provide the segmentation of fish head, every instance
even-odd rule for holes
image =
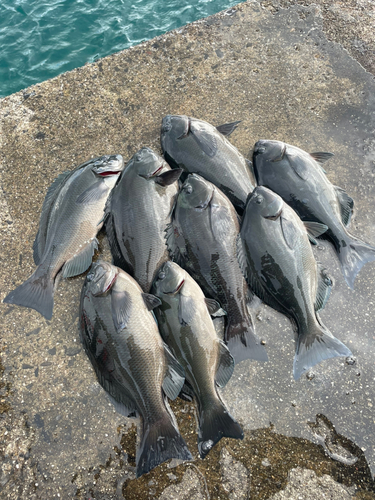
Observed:
[[[246,207],[250,208],[255,213],[266,219],[273,220],[277,220],[281,215],[284,204],[282,198],[275,193],[269,189],[263,186],[257,186],[254,190],[250,196]]]
[[[116,267],[106,262],[100,260],[92,264],[89,272],[86,277],[86,281],[87,287],[93,296],[98,296],[104,294],[110,290],[114,284],[119,273],[119,269]]]
[[[190,126],[190,120],[188,116],[182,115],[166,115],[162,120],[161,135],[162,146],[164,150],[164,142],[167,138],[172,141],[180,139],[187,136],[189,132]]]
[[[278,164],[283,160],[287,151],[287,144],[283,142],[279,141],[271,140],[260,140],[254,145],[253,158],[253,164],[258,183],[261,173],[261,169],[267,166],[272,166],[272,168],[277,168]]]
[[[147,180],[157,176],[169,169],[169,167],[162,157],[155,153],[152,149],[147,147],[143,147],[133,156],[132,161],[132,168],[136,171],[138,175],[146,179]]]
[[[190,174],[187,178],[182,186],[178,196],[177,204],[184,208],[190,208],[198,210],[205,210],[209,205],[213,197],[215,189],[214,185],[197,174]]]
[[[161,296],[162,294],[171,295],[175,295],[180,292],[184,284],[185,280],[185,271],[177,264],[170,261],[166,261],[160,268],[153,285],[153,289],[152,293],[157,296]]]
[[[110,177],[112,176],[117,177],[124,169],[124,161],[122,156],[118,154],[119,155],[108,155],[102,156],[93,160],[90,164],[92,170],[97,176],[102,177]]]

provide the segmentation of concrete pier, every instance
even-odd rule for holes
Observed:
[[[375,263],[367,264],[358,276],[354,292],[347,287],[331,245],[323,240],[314,251],[318,259],[328,268],[335,283],[330,299],[321,316],[326,327],[352,350],[355,360],[336,359],[324,361],[296,383],[292,375],[294,350],[293,331],[289,320],[262,304],[254,309],[256,332],[265,342],[270,362],[263,364],[247,361],[240,363],[222,394],[230,410],[246,431],[243,442],[223,439],[202,462],[197,456],[196,407],[180,400],[171,405],[195,460],[186,464],[165,464],[139,479],[135,479],[134,458],[136,439],[134,420],[118,416],[99,385],[79,341],[78,306],[84,275],[61,282],[56,293],[53,320],[47,321],[33,310],[1,304],[0,369],[0,498],[13,499],[147,499],[252,499],[313,498],[322,498],[322,491],[330,492],[330,498],[374,498],[375,445],[375,326],[374,303]],[[329,179],[353,196],[356,210],[349,230],[358,237],[375,246],[375,87],[372,57],[366,58],[368,72],[340,44],[327,40],[326,7],[294,5],[289,2],[250,1],[0,100],[0,155],[1,299],[34,272],[32,245],[37,231],[41,207],[48,187],[58,174],[98,155],[121,153],[126,161],[143,145],[160,151],[160,123],[165,114],[187,114],[217,125],[241,119],[242,123],[229,139],[249,159],[257,139],[278,139],[311,151],[330,151],[336,155],[325,166]],[[108,260],[111,256],[103,233],[100,251]],[[361,24],[358,43],[369,34]]]

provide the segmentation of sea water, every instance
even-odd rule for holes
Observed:
[[[2,97],[107,55],[124,49],[201,18],[206,17],[236,4],[239,0],[75,0],[0,0],[0,97]]]

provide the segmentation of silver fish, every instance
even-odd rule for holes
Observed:
[[[161,268],[153,285],[152,292],[162,301],[161,306],[155,310],[161,334],[175,356],[185,370],[186,383],[182,392],[190,396],[195,395],[198,402],[199,417],[198,448],[202,459],[222,437],[243,438],[242,429],[229,413],[217,392],[216,386],[223,387],[231,377],[234,367],[234,360],[225,344],[218,338],[207,308],[212,306],[212,301],[207,301],[197,283],[176,263],[166,262]]]
[[[107,392],[117,411],[127,417],[135,412],[141,416],[140,443],[136,456],[137,478],[167,460],[173,458],[188,460],[192,458],[185,442],[181,436],[165,395],[172,399],[176,398],[184,384],[184,370],[161,339],[154,317],[150,311],[159,304],[160,300],[149,294],[143,293],[136,281],[123,271],[103,261],[93,264],[86,278],[82,291],[80,308],[81,328],[80,333],[82,342],[100,383]]]
[[[236,241],[240,228],[237,213],[228,198],[213,184],[196,174],[190,174],[185,181],[178,196],[170,227],[167,232],[167,243],[172,259],[180,264],[200,285],[206,297],[217,300],[228,315],[224,339],[237,364],[244,359],[268,360],[267,354],[254,332],[254,326],[247,306],[250,292],[238,264],[236,256]]]
[[[33,246],[35,263],[38,267],[29,279],[5,297],[3,302],[15,304],[35,309],[47,319],[51,319],[53,311],[55,285],[57,276],[61,274],[65,278],[79,275],[88,269],[98,244],[96,236],[103,224],[104,208],[109,194],[124,167],[122,155],[104,156],[85,162],[74,170],[60,174],[54,181],[47,192],[42,209],[38,232]]]
[[[161,144],[165,158],[171,166],[180,167],[190,173],[197,173],[216,185],[226,194],[236,208],[242,211],[245,206],[247,196],[254,189],[252,175],[249,169],[251,162],[245,159],[241,154],[226,138],[236,127],[239,122],[235,122],[215,127],[204,121],[182,115],[167,115],[162,119],[161,136]]]
[[[255,172],[259,185],[264,185],[278,194],[293,208],[304,221],[314,221],[325,225],[329,228],[324,234],[333,244],[341,264],[342,271],[348,285],[353,288],[356,276],[365,263],[375,260],[375,248],[351,235],[346,228],[349,225],[354,205],[353,199],[342,189],[332,184],[328,179],[322,166],[333,154],[324,152],[308,153],[297,147],[278,141],[261,140],[256,143],[253,156]],[[316,236],[312,233],[312,239]]]
[[[165,239],[165,230],[171,219],[171,214],[175,197],[178,191],[178,179],[182,170],[172,170],[166,162],[149,148],[145,147],[136,153],[128,163],[118,183],[112,192],[106,208],[106,230],[112,253],[114,264],[124,269],[135,278],[145,292],[149,291],[157,270],[169,257]]]
[[[257,296],[270,306],[289,317],[296,327],[297,339],[293,370],[294,378],[297,379],[311,367],[323,360],[338,356],[350,356],[351,352],[342,342],[335,338],[323,324],[317,314],[324,306],[328,298],[332,284],[326,272],[318,272],[305,225],[293,210],[276,194],[264,187],[257,187],[249,199],[242,222],[240,234],[237,241],[239,263],[249,285]],[[326,227],[316,223],[310,224],[322,233]]]

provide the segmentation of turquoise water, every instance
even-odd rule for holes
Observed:
[[[0,0],[0,98],[74,68],[121,50],[234,5],[238,0],[79,0]]]

